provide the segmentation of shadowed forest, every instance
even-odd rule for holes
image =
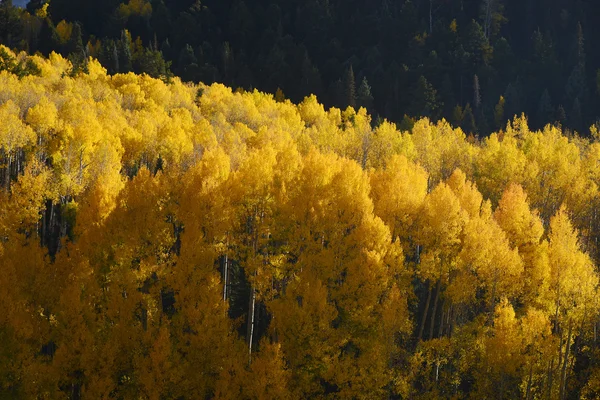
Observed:
[[[600,369],[598,300],[600,135],[593,125],[588,139],[549,125],[540,130],[529,129],[525,116],[516,117],[484,140],[442,121],[419,119],[408,132],[387,121],[374,123],[365,108],[326,109],[311,95],[298,104],[257,91],[233,91],[227,86],[184,83],[177,77],[159,79],[132,73],[110,75],[96,59],[87,59],[84,71],[56,52],[45,58],[0,48],[0,186],[0,397],[10,399],[134,399],[292,399],[296,398],[411,399],[597,399],[600,395]]]
[[[24,9],[14,7],[11,0],[1,0],[0,5],[0,42],[11,48],[47,55],[53,50],[70,59],[77,68],[84,68],[88,55],[98,59],[109,73],[147,73],[155,77],[175,74],[185,81],[210,83],[219,82],[231,87],[277,93],[297,103],[313,93],[328,107],[365,107],[376,121],[390,120],[408,131],[420,116],[438,122],[442,117],[465,132],[485,136],[504,127],[506,120],[525,112],[533,129],[541,129],[548,123],[555,123],[584,135],[600,116],[600,82],[599,29],[600,2],[593,0],[332,0],[50,0],[30,0]]]

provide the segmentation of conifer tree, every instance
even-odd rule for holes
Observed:
[[[357,106],[366,108],[369,113],[372,113],[374,104],[374,100],[371,91],[371,87],[368,82],[366,77],[363,78],[357,92]]]
[[[356,108],[356,84],[355,77],[352,64],[346,71],[346,74],[344,80],[344,92],[345,100],[343,106],[345,107],[349,106],[355,108]]]

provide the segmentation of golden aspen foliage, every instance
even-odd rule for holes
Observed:
[[[303,102],[298,105],[298,112],[305,126],[300,138],[299,143],[300,148],[307,151],[312,145],[324,152],[335,152],[339,154],[343,151],[344,141],[340,135],[339,126],[341,122],[336,125],[331,123],[330,114],[326,112],[323,106],[317,102],[317,98],[313,95],[305,98]]]
[[[469,221],[465,229],[465,243],[462,250],[462,260],[471,266],[475,271],[478,277],[486,287],[490,300],[494,304],[496,297],[503,296],[514,298],[522,292],[522,285],[523,263],[518,253],[517,249],[511,248],[505,234],[492,217],[488,205],[488,211],[484,211],[481,217]]]
[[[285,364],[280,343],[271,344],[264,341],[260,344],[261,352],[252,364],[248,384],[244,391],[245,396],[251,399],[290,399],[299,398],[298,396],[291,393],[288,388],[290,381],[291,375]]]
[[[525,171],[527,160],[525,155],[519,147],[517,138],[510,131],[502,134],[498,134],[494,133],[484,140],[479,155],[476,159],[474,173],[476,182],[484,197],[491,200],[494,205],[497,204],[503,192],[511,183],[518,184],[522,184],[526,178]]]
[[[528,161],[526,169],[529,178],[524,184],[524,188],[527,192],[533,206],[539,210],[542,219],[549,221],[550,217],[556,213],[562,204],[567,202],[572,198],[582,194],[581,158],[578,147],[566,137],[555,127],[547,125],[542,132],[530,132],[526,129],[523,134],[523,142],[522,147]],[[571,190],[575,190],[576,196],[570,196]]]
[[[478,217],[482,211],[483,203],[483,197],[474,183],[467,180],[467,177],[464,172],[457,168],[445,182],[451,189],[457,197],[461,205],[462,209],[466,211],[470,219]]]
[[[56,29],[57,34],[60,40],[63,44],[67,43],[71,37],[73,27],[72,23],[68,23],[64,19],[57,24]]]
[[[0,106],[0,119],[2,123],[0,126],[0,147],[9,157],[14,156],[14,152],[18,149],[21,149],[29,145],[33,145],[35,141],[35,132],[21,120],[21,111],[18,105],[11,100],[9,100]]]
[[[581,251],[579,244],[577,231],[573,227],[570,221],[566,210],[563,205],[552,218],[550,223],[549,244],[549,260],[551,272],[549,282],[551,296],[554,302],[555,312],[555,324],[564,323],[567,319],[578,321],[585,317],[585,309],[591,305],[595,297],[598,283],[598,276],[588,255]]]
[[[409,133],[386,121],[374,128],[366,109],[327,109],[312,95],[296,105],[278,95],[232,90],[220,84],[183,83],[178,77],[165,81],[131,73],[111,75],[91,57],[85,70],[75,71],[70,61],[59,55],[31,56],[0,47],[19,63],[34,62],[41,73],[19,76],[8,70],[0,71],[0,299],[0,398],[162,399],[166,398],[277,399],[322,398],[519,398],[598,397],[598,286],[600,153],[595,132],[591,140],[565,135],[553,125],[532,133],[523,115],[508,123],[505,130],[478,141],[443,121],[417,120]],[[150,16],[150,2],[139,0],[121,7],[114,16]],[[59,37],[66,42],[71,36],[71,21],[57,26]],[[141,38],[131,45],[133,52],[142,50]]]
[[[494,218],[505,233],[511,246],[518,249],[519,254],[523,261],[523,298],[527,304],[535,305],[544,307],[548,306],[550,268],[548,254],[547,242],[542,240],[544,233],[542,222],[535,211],[530,210],[526,194],[520,185],[512,184],[504,192],[494,213]]]
[[[491,396],[497,390],[501,391],[497,394],[503,399],[507,394],[503,387],[497,388],[498,382],[510,379],[514,377],[523,361],[520,354],[521,346],[519,323],[512,306],[506,299],[503,299],[499,305],[495,307],[494,318],[494,323],[490,336],[485,335],[482,339],[482,368],[477,375],[475,395],[481,397]],[[509,393],[508,396],[513,395]]]
[[[438,182],[447,179],[456,168],[460,168],[469,174],[472,169],[472,160],[476,149],[466,141],[466,137],[460,128],[453,129],[444,119],[434,124],[425,118],[416,122],[413,128],[411,137],[417,154],[416,162],[425,168],[429,175],[429,186],[431,190]]]
[[[373,201],[375,214],[383,220],[391,231],[393,242],[399,238],[403,245],[407,245],[416,232],[416,221],[419,215],[424,200],[427,194],[428,175],[423,168],[409,161],[403,155],[393,155],[384,169],[372,170],[370,174],[371,197]]]
[[[416,156],[416,152],[410,135],[406,132],[401,132],[397,130],[396,125],[386,120],[376,128],[370,138],[370,142],[368,148],[368,154],[367,158],[369,167],[380,168],[385,167],[392,157],[397,154],[403,155],[410,160],[415,160]]]
[[[462,249],[460,255],[461,262],[464,266],[461,270],[462,274],[468,271],[475,274],[486,291],[493,309],[496,297],[504,296],[510,298],[521,292],[521,277],[523,270],[522,262],[517,250],[511,247],[505,233],[492,217],[491,206],[488,202],[483,203],[481,195],[473,184],[467,181],[465,175],[457,169],[447,182],[459,198],[463,208],[469,215],[469,220],[465,225]],[[471,288],[469,292],[474,293],[476,288]]]
[[[338,314],[333,304],[329,303],[328,298],[327,288],[310,269],[306,268],[292,281],[286,289],[285,295],[275,300],[269,304],[269,308],[274,314],[271,327],[274,336],[280,343],[292,375],[291,386],[293,392],[299,394],[310,397],[316,397],[322,394],[323,389],[319,381],[333,366],[338,352],[339,340],[332,325]]]
[[[461,238],[464,227],[468,219],[468,213],[462,209],[460,201],[449,186],[444,183],[440,183],[426,197],[423,205],[423,209],[419,217],[419,224],[418,241],[424,247],[419,267],[418,274],[422,279],[434,282],[441,281],[447,282],[450,278],[452,271],[457,268],[456,259],[461,247]]]

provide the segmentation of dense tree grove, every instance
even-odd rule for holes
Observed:
[[[184,398],[265,399],[323,398],[592,399],[600,397],[599,301],[597,297],[600,225],[600,134],[593,126],[591,139],[564,134],[553,125],[530,131],[525,117],[516,117],[486,139],[479,140],[446,122],[418,119],[409,133],[384,120],[374,128],[366,108],[326,109],[311,95],[298,104],[256,91],[233,91],[221,84],[187,84],[174,77],[169,82],[133,73],[110,75],[95,59],[88,59],[84,71],[54,52],[47,58],[14,53],[0,45],[3,63],[0,83],[0,397],[14,399]]]
[[[144,72],[156,77],[169,75],[171,71],[186,81],[210,83],[219,82],[234,88],[280,93],[296,102],[313,93],[329,107],[365,106],[376,122],[385,118],[409,128],[413,118],[426,117],[433,121],[443,118],[467,132],[484,136],[503,128],[503,121],[525,112],[533,129],[542,129],[546,123],[556,123],[583,134],[600,116],[600,55],[596,50],[600,44],[600,29],[596,20],[600,12],[598,0],[178,0],[31,0],[24,9],[14,7],[11,0],[0,0],[0,42],[12,48],[47,55],[53,50],[69,58],[78,68],[90,56],[97,58],[109,73]]]

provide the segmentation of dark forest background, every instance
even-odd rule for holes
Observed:
[[[46,54],[53,50],[70,57],[76,66],[84,68],[87,56],[97,57],[110,73],[133,71],[168,78],[173,73],[186,81],[221,82],[234,88],[259,89],[297,102],[313,92],[326,106],[364,106],[373,114],[375,123],[383,118],[400,123],[403,129],[410,129],[413,117],[427,116],[434,120],[444,118],[468,132],[483,135],[503,127],[507,119],[524,111],[534,129],[549,123],[556,123],[585,135],[600,116],[600,52],[594,51],[600,37],[600,2],[593,0],[295,0],[129,0],[50,0],[32,0],[23,8],[16,7],[11,1],[1,0],[0,5],[0,42],[13,48]]]

